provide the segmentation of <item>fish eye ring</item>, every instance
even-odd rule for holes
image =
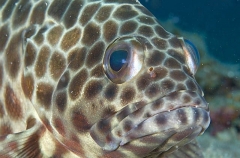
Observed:
[[[131,79],[139,72],[142,67],[144,56],[144,48],[141,42],[139,41],[138,41],[137,37],[121,37],[112,42],[107,48],[105,52],[103,62],[103,66],[105,73],[109,79],[113,82],[117,84],[121,84]]]

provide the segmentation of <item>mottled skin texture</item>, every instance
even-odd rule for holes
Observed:
[[[197,84],[186,60],[186,54],[182,40],[165,31],[153,16],[138,2],[134,0],[110,1],[111,0],[93,1],[77,0],[73,1],[65,0],[56,1],[16,0],[0,0],[0,157],[107,157],[111,158],[120,157],[201,157],[201,153],[196,153],[198,146],[194,143],[184,146],[205,130],[209,124],[208,106],[202,95],[202,90]],[[130,39],[137,43],[141,54],[140,69],[132,72],[132,77],[126,80],[126,74],[111,78],[106,70],[104,59],[106,52],[113,43],[119,40]],[[134,53],[140,54],[133,43],[131,47]],[[120,70],[130,73],[131,68]]]

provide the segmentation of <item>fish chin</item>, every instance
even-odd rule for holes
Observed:
[[[163,143],[170,147],[169,148],[178,144],[185,144],[190,141],[197,136],[204,132],[209,125],[210,121],[209,115],[208,104],[202,96],[202,94],[188,90],[182,90],[180,91],[172,92],[152,102],[140,107],[133,110],[134,104],[129,105],[114,115],[97,123],[92,126],[90,133],[95,142],[104,150],[111,151],[116,150],[120,147],[135,141],[137,140],[141,140],[142,145],[152,145],[153,150],[164,142],[170,142],[168,143]],[[143,141],[147,139],[153,141]],[[162,150],[168,150],[165,149],[161,147]],[[125,110],[130,109],[132,110]]]

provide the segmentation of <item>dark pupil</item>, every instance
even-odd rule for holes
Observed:
[[[110,59],[110,64],[111,68],[115,71],[119,71],[122,67],[127,61],[126,61],[128,54],[128,52],[124,50],[119,50],[115,51],[111,54]]]

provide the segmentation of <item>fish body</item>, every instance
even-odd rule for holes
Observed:
[[[203,92],[194,78],[199,60],[194,46],[186,40],[177,37],[163,29],[154,16],[136,0],[121,1],[113,0],[63,0],[59,1],[41,0],[2,0],[0,4],[0,157],[107,157],[111,158],[120,157],[187,157],[203,157],[193,139],[204,132],[210,123],[208,105],[203,97]]]

